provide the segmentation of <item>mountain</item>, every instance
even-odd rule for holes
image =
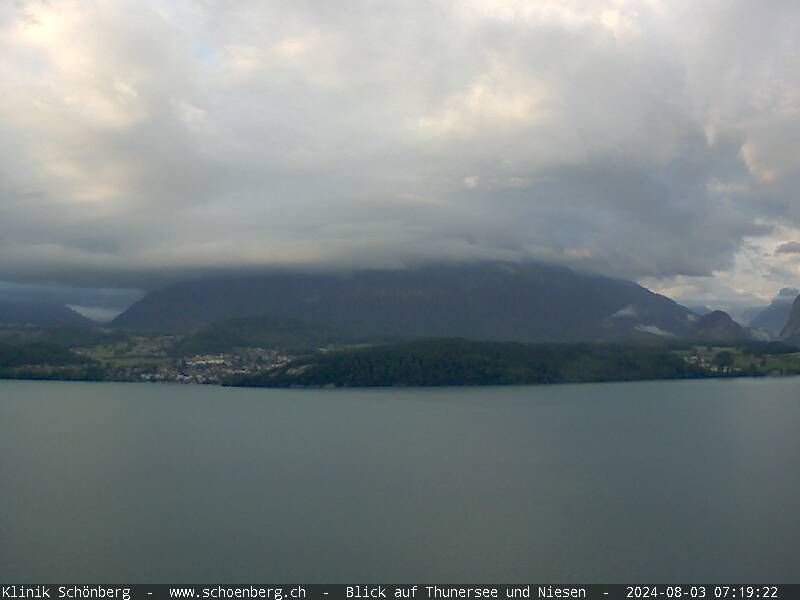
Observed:
[[[135,289],[107,288],[89,288],[50,284],[29,284],[0,281],[0,302],[9,302],[20,305],[29,304],[56,306],[65,306],[96,322],[107,322],[111,320],[134,302],[142,297],[145,293]]]
[[[794,300],[800,295],[800,290],[789,288],[783,288],[773,300],[770,305],[761,310],[748,324],[751,328],[764,330],[774,338],[778,337],[783,329],[786,325],[789,318]]]
[[[703,316],[696,322],[694,330],[691,335],[694,339],[705,342],[712,343],[733,343],[754,339],[750,332],[735,321],[726,313],[722,311],[714,311]]]
[[[790,315],[786,324],[780,335],[781,340],[800,347],[800,297],[799,295],[793,304]]]
[[[265,316],[232,319],[212,323],[182,338],[172,349],[172,354],[179,356],[187,356],[205,354],[217,354],[231,352],[237,348],[256,347],[276,349],[294,354],[316,350],[321,347],[336,344],[352,344],[368,341],[382,342],[388,340],[338,330],[334,328],[317,325],[295,319]]]
[[[762,306],[752,306],[744,308],[739,310],[739,315],[743,324],[748,325],[762,313],[769,306],[760,305]]]
[[[84,317],[68,307],[62,305],[43,302],[17,302],[12,300],[0,298],[0,324],[7,325],[11,324],[18,325],[52,326],[89,327],[95,325],[92,321]]]
[[[375,335],[414,337],[462,337],[476,339],[531,341],[577,341],[666,338],[688,334],[696,317],[687,309],[632,282],[576,272],[567,268],[537,263],[479,263],[467,265],[443,265],[405,270],[365,270],[339,274],[275,273],[256,276],[209,279],[178,283],[150,293],[113,321],[112,327],[185,333],[195,331],[211,323],[229,319],[263,315],[300,320],[320,326]]]
[[[690,305],[686,304],[687,308],[693,313],[700,316],[704,316],[714,311],[715,310],[704,305]]]

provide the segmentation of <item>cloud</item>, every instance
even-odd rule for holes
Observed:
[[[774,300],[779,301],[786,301],[793,302],[800,294],[800,289],[796,288],[782,288]]]
[[[436,260],[541,259],[640,280],[667,289],[707,284],[724,296],[763,297],[800,280],[786,253],[751,249],[787,243],[800,218],[794,192],[800,184],[800,161],[793,149],[800,131],[800,75],[794,65],[800,8],[793,2],[770,3],[631,0],[539,2],[472,0],[433,3],[417,0],[381,6],[354,0],[335,6],[304,0],[288,3],[113,0],[101,3],[53,0],[1,4],[0,10],[0,279],[66,281],[99,286],[144,286],[212,271],[280,266],[396,266]]]
[[[796,241],[792,241],[788,242],[785,242],[781,244],[776,248],[775,253],[778,254],[796,254],[800,253],[800,242]]]

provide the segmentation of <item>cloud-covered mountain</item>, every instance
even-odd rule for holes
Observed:
[[[112,322],[117,327],[185,332],[225,319],[262,315],[298,319],[323,326],[378,335],[441,337],[456,336],[479,339],[538,341],[562,341],[664,338],[688,335],[696,318],[689,310],[632,282],[576,272],[568,268],[534,263],[480,263],[465,265],[442,265],[406,270],[365,270],[338,274],[278,273],[251,277],[202,280],[176,284],[149,294]]]
[[[134,302],[144,296],[144,291],[133,289],[99,288],[60,285],[49,283],[19,283],[0,281],[0,302],[17,305],[26,305],[65,306],[94,321],[106,322],[111,320]]]
[[[761,297],[779,281],[800,281],[798,266],[800,158],[794,150],[800,127],[800,81],[796,44],[800,7],[797,2],[585,1],[408,0],[394,3],[241,0],[234,3],[142,0],[98,2],[14,0],[0,6],[0,279],[78,282],[96,286],[149,286],[152,280],[247,268],[284,267],[386,268],[452,260],[542,260],[649,283],[677,298],[698,298],[701,285],[715,295]],[[703,304],[724,305],[702,295]]]

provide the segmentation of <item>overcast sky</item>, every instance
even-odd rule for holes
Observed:
[[[800,2],[788,1],[689,0],[593,1],[480,0],[369,2],[284,1],[8,0],[0,3],[0,280],[87,284],[105,288],[143,285],[203,270],[272,265],[392,266],[442,259],[537,258],[632,279],[681,299],[718,303],[755,302],[774,296],[780,287],[800,285],[800,30]]]

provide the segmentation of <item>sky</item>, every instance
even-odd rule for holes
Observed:
[[[434,261],[541,260],[633,280],[684,302],[731,307],[765,303],[783,287],[800,287],[800,151],[800,2],[791,1],[691,0],[501,0],[305,1],[6,0],[0,3],[0,280],[8,285],[80,286],[92,289],[142,289],[205,273],[276,266],[306,268],[399,267]]]

